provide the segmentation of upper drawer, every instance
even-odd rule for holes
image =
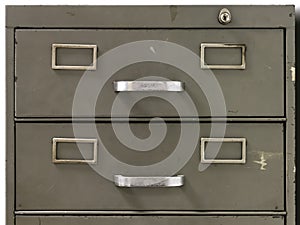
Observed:
[[[223,100],[217,94],[216,83],[206,83],[210,76],[215,76],[219,84],[225,100],[227,116],[237,117],[242,116],[256,117],[265,116],[284,116],[284,41],[282,29],[178,29],[100,30],[36,30],[16,30],[16,117],[72,117],[73,102],[83,110],[76,112],[76,116],[90,117],[95,109],[95,117],[125,117],[127,110],[131,117],[140,117],[159,116],[164,117],[193,116],[208,117],[212,115],[210,106],[216,103],[207,99],[206,95],[210,91],[211,99]],[[158,81],[149,76],[161,77],[173,81],[182,81],[184,91],[178,92],[170,92],[166,91],[154,92],[141,92],[141,86],[135,87],[134,91],[126,92],[116,92],[113,81],[131,81],[145,77],[151,81]],[[195,61],[185,56],[191,54],[177,49],[165,50],[165,44],[160,43],[161,47],[145,45],[149,54],[158,54],[156,62],[144,61],[144,49],[140,48],[141,54],[135,55],[138,50],[134,43],[125,53],[123,48],[116,48],[112,54],[111,50],[123,44],[142,40],[158,40],[176,43],[190,50],[195,53],[194,57],[201,56],[205,58],[207,64],[224,66],[209,70],[201,67],[200,59]],[[187,110],[181,112],[168,101],[172,99],[186,104],[186,93],[190,96],[198,112]],[[239,46],[227,48],[207,46],[200,51],[200,46],[204,43],[222,44],[229,43]],[[90,45],[85,48],[74,49],[58,45],[54,52],[52,48],[53,44],[75,44]],[[190,76],[183,68],[188,63],[192,64],[186,68],[196,67],[198,72]],[[118,104],[123,106],[123,110],[117,110],[112,114],[112,105],[118,95]],[[173,65],[160,62],[163,57],[172,60],[178,56]],[[215,112],[214,116],[226,116],[221,112]],[[108,72],[117,71],[106,79]],[[100,60],[94,61],[97,56],[103,56]],[[86,66],[91,66],[89,71],[85,71]],[[128,66],[122,68],[127,62]],[[73,101],[75,93],[77,98]],[[87,83],[82,82],[82,77]],[[93,66],[88,64],[94,62]]]

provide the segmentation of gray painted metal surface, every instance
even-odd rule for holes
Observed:
[[[231,12],[231,21],[225,25],[219,22],[219,13],[224,6],[130,6],[116,7],[82,6],[6,6],[7,98],[6,104],[7,116],[6,159],[7,183],[7,225],[102,224],[183,224],[266,225],[295,225],[295,219],[295,56],[295,12],[293,6],[225,6]],[[246,45],[244,70],[214,70],[224,92],[231,123],[226,134],[231,137],[247,138],[246,154],[246,164],[214,164],[201,173],[196,169],[200,159],[200,145],[189,162],[180,172],[186,179],[183,187],[162,190],[158,188],[148,191],[135,189],[125,190],[99,176],[88,165],[64,164],[53,164],[51,156],[51,139],[59,135],[73,137],[70,114],[74,89],[84,71],[62,70],[52,69],[52,44],[63,42],[74,44],[97,44],[98,56],[119,44],[147,38],[164,39],[168,37],[199,54],[200,43],[222,42]],[[158,161],[169,155],[178,136],[178,114],[164,101],[149,99],[132,110],[132,121],[147,122],[133,125],[137,133],[145,136],[148,119],[142,116],[176,116],[166,119],[173,128],[158,150],[134,158],[132,151],[121,146],[109,130],[103,137],[113,154],[126,162],[140,165]],[[186,118],[191,122],[200,122],[204,127],[201,135],[207,131],[211,120],[206,100],[181,71],[162,65],[154,66],[150,63],[141,66],[129,67],[114,76],[110,82],[121,76],[123,81],[139,77],[131,71],[147,71],[151,75],[167,71],[166,77],[175,80],[183,79],[200,111],[196,118]],[[101,95],[96,109],[98,128],[106,130],[110,121],[117,119],[108,117],[108,104],[114,98],[113,85],[107,85]],[[80,53],[81,57],[64,58],[67,49],[60,49],[57,63],[72,63],[81,66],[81,62],[94,61],[95,57],[87,51],[83,52],[76,49],[74,55]],[[220,62],[226,54],[208,48],[206,58],[208,62]],[[238,54],[231,49],[228,53],[234,63],[238,61]],[[266,166],[261,156],[262,152],[269,156]],[[90,122],[88,118],[77,118],[78,122]],[[227,156],[228,151],[220,151],[221,157]],[[223,149],[239,149],[234,147],[224,145]],[[238,157],[239,150],[229,157]],[[67,72],[72,72],[72,76],[66,76]],[[145,216],[140,216],[143,208]],[[117,201],[112,203],[108,198]],[[101,108],[101,103],[107,107]],[[155,110],[150,104],[155,104]]]
[[[17,123],[16,128],[16,182],[16,210],[261,210],[284,211],[284,140],[283,123],[231,123],[227,125],[226,137],[243,137],[247,139],[247,164],[224,164],[220,163],[214,164],[202,172],[198,171],[198,166],[200,162],[200,141],[191,159],[185,167],[177,173],[185,176],[185,185],[177,188],[142,188],[124,189],[116,187],[114,183],[105,179],[87,165],[53,164],[51,155],[52,137],[73,137],[72,123]],[[97,127],[101,140],[113,156],[126,163],[141,166],[159,162],[170,154],[175,147],[180,134],[180,123],[168,123],[168,133],[164,141],[154,150],[146,152],[136,152],[121,144],[116,137],[110,123],[98,123]],[[240,157],[242,149],[241,144],[227,143],[222,145],[218,158],[235,158]],[[141,138],[149,136],[148,123],[133,123],[131,126],[132,132]],[[208,137],[211,127],[210,123],[203,123],[200,128],[201,137]],[[107,159],[101,158],[101,149],[98,149],[98,163],[103,164]],[[157,170],[153,176],[166,176],[165,171]],[[139,171],[127,174],[125,170],[123,176],[139,176]],[[86,129],[87,124],[82,123],[82,129]],[[74,145],[74,152],[79,151]]]
[[[261,29],[225,30],[221,29],[165,30],[51,30],[44,29],[40,30],[22,30],[16,29],[16,117],[71,117],[73,100],[78,83],[83,76],[84,71],[72,70],[53,70],[50,63],[51,59],[51,47],[53,43],[72,43],[93,44],[97,45],[99,54],[103,54],[119,45],[140,40],[167,40],[181,45],[199,55],[201,42],[246,44],[246,70],[212,70],[221,86],[224,95],[227,108],[227,115],[233,117],[245,116],[260,117],[284,117],[284,78],[283,74],[284,66],[284,50],[283,46],[284,36],[284,29]],[[182,81],[185,85],[185,91],[191,96],[198,111],[198,115],[188,114],[180,116],[198,116],[207,117],[211,115],[209,105],[203,92],[197,85],[194,80],[181,70],[165,64],[150,62],[144,62],[131,65],[120,70],[107,81],[99,96],[95,111],[95,117],[110,117],[112,104],[117,94],[112,85],[114,81],[131,81],[146,76],[161,76],[173,81]],[[154,97],[148,97],[137,103],[131,110],[131,117],[151,117],[155,116],[172,117],[178,117],[177,111],[167,102]],[[228,52],[221,49],[213,53],[208,52],[206,57],[222,63],[241,60],[241,54],[237,52]],[[126,99],[134,99],[134,93],[121,93],[123,100],[122,104],[126,105]],[[90,72],[88,76],[101,76],[101,68],[98,67],[96,71]],[[77,56],[75,63],[80,64],[87,55],[83,54]],[[166,95],[174,95],[181,99],[185,92],[178,93],[162,93]],[[93,101],[87,99],[83,107],[92,107]],[[125,117],[123,112],[115,112],[114,117]],[[93,115],[80,115],[86,118]]]
[[[294,27],[294,6],[257,6],[253,5],[249,6],[240,6],[232,5],[226,7],[230,10],[234,18],[231,23],[225,26],[219,23],[218,18],[219,11],[225,6],[127,6],[86,6],[82,7],[70,6],[11,6],[7,7],[7,27],[15,27],[66,28],[126,28],[215,28],[230,28],[234,27],[243,28],[278,28],[285,27],[289,28]]]
[[[14,174],[15,168],[15,142],[14,119],[14,29],[7,29],[6,32],[6,179],[7,177],[6,184],[6,211],[7,209],[6,217],[6,221],[7,225],[11,225],[15,224],[15,218],[14,213],[15,207],[14,202],[15,204],[15,178]]]

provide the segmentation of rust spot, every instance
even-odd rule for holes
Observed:
[[[75,16],[75,13],[73,12],[66,12],[67,15],[71,16]]]
[[[170,13],[171,21],[173,22],[176,18],[178,11],[177,10],[177,6],[171,6],[169,7],[170,9]]]

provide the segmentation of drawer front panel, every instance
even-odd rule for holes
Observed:
[[[185,112],[182,116],[211,116],[210,108],[204,92],[190,76],[179,68],[164,63],[152,62],[139,62],[120,69],[104,83],[99,77],[103,68],[103,63],[94,61],[96,56],[102,56],[110,50],[123,44],[130,42],[145,40],[159,40],[173,42],[187,48],[206,61],[203,65],[199,62],[200,71],[207,72],[207,67],[211,67],[212,71],[220,85],[224,95],[228,116],[236,117],[243,116],[257,117],[262,116],[284,116],[284,66],[283,29],[241,29],[225,29],[161,30],[157,29],[151,30],[55,30],[16,30],[16,117],[71,117],[74,96],[81,78],[85,76],[89,76],[95,79],[95,86],[86,88],[86,94],[91,93],[90,89],[98,89],[103,85],[97,101],[87,95],[81,107],[95,109],[95,117],[119,117],[128,116],[122,110],[111,114],[111,109],[116,96],[119,95],[121,103],[129,111],[131,117],[151,117],[155,116],[172,117],[178,117],[176,109],[163,98],[172,97],[176,99],[182,99],[185,93],[191,96],[198,112]],[[158,76],[174,81],[181,81],[184,85],[184,91],[167,92],[167,91],[160,92],[160,98],[150,96],[139,101],[132,107],[127,103],[140,96],[135,92],[116,92],[113,85],[113,81],[130,81],[149,76]],[[91,112],[85,111],[75,115],[86,117],[93,116]],[[149,48],[155,54],[160,49]],[[130,52],[123,57],[131,58]],[[224,116],[221,112],[216,116]],[[53,51],[52,44],[56,46]],[[84,69],[89,69],[86,74]],[[116,64],[122,63],[116,60]]]
[[[212,159],[210,153],[205,151],[211,127],[211,123],[200,123],[200,137],[196,148],[191,158],[183,168],[178,171],[177,175],[184,175],[184,183],[171,188],[148,187],[144,188],[132,188],[117,187],[113,182],[104,178],[85,163],[53,163],[52,158],[52,138],[74,138],[72,124],[68,123],[17,123],[16,128],[16,210],[23,210],[276,210],[284,210],[284,142],[283,123],[231,123],[227,124],[226,140],[233,140],[222,144],[217,160],[201,173],[198,168],[201,159],[200,148],[201,138],[206,138],[204,150],[206,160]],[[93,150],[93,142],[98,146],[96,158],[97,165],[108,165],[109,170],[115,171],[103,152],[102,146],[106,147],[112,156],[123,162],[131,165],[142,166],[152,165],[166,159],[172,152],[178,143],[180,132],[180,123],[167,123],[167,134],[163,141],[151,151],[136,151],[125,146],[116,137],[110,123],[96,123],[97,129],[101,139],[96,142],[89,141],[86,148],[91,159]],[[58,143],[56,150],[63,159],[78,159],[78,149],[74,143]],[[148,123],[130,123],[133,134],[142,139],[146,138],[150,135]],[[160,168],[148,175],[138,169],[133,172],[120,171],[118,175],[129,176],[167,176]],[[81,140],[95,140],[95,136],[88,136],[88,124],[78,124],[82,129],[87,130],[86,136],[81,136]],[[224,163],[223,160],[232,160],[232,163]],[[242,157],[244,148],[247,156]],[[239,158],[245,158],[244,162],[240,162]],[[247,142],[243,147],[243,140]],[[187,148],[181,151],[190,151]],[[179,177],[176,182],[181,182]],[[119,127],[124,123],[118,123]],[[129,183],[134,181],[129,179]]]
[[[47,225],[74,225],[72,224],[81,225],[112,225],[110,224],[119,225],[127,224],[130,225],[134,225],[138,224],[145,225],[151,225],[155,224],[162,225],[190,225],[188,224],[201,225],[205,224],[208,225],[216,225],[220,224],[225,225],[254,225],[252,224],[261,225],[284,225],[284,217],[251,216],[203,216],[199,217],[195,216],[148,216],[144,217],[140,216],[91,216],[77,217],[63,216],[65,217],[53,216],[49,217],[43,216],[34,217],[28,216],[17,216],[16,221],[16,225],[38,225],[42,224]]]

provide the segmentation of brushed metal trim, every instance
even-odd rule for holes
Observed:
[[[92,139],[74,138],[53,138],[52,141],[52,162],[55,164],[96,164],[97,162],[97,139]],[[57,159],[57,143],[88,143],[93,144],[93,159],[89,160],[85,159]]]
[[[220,43],[201,43],[200,48],[200,54],[201,58],[200,62],[202,70],[203,69],[227,69],[240,70],[244,70],[246,67],[246,56],[245,58],[246,46],[243,44],[238,44]],[[206,64],[205,55],[205,48],[241,48],[241,64],[239,65],[220,65],[222,64],[216,65],[212,65]]]
[[[76,211],[72,210],[63,211],[59,210],[53,211],[48,211],[50,210],[45,211],[39,210],[41,211],[35,210],[31,211],[27,210],[23,210],[21,211],[15,211],[16,216],[17,215],[119,215],[138,215],[136,216],[143,215],[255,215],[280,215],[285,216],[287,213],[284,211],[228,211],[127,211],[129,210],[122,211],[118,210],[114,211],[96,210],[90,210]]]
[[[78,44],[52,44],[52,69],[57,70],[96,70],[97,58],[97,45]],[[92,64],[88,66],[79,66],[61,65],[57,65],[57,48],[62,48],[81,49],[92,49],[93,51],[93,55]]]
[[[171,177],[158,176],[156,177],[130,177],[119,175],[115,175],[114,178],[115,185],[118,187],[129,187],[127,188],[134,187],[140,187],[144,188],[151,187],[180,187],[184,185],[184,175],[179,175]]]
[[[114,81],[114,90],[117,92],[135,92],[156,91],[176,92],[180,92],[184,91],[184,83],[180,81]]]
[[[205,163],[232,164],[245,164],[246,162],[246,138],[201,138],[201,163]],[[242,144],[242,149],[241,147],[242,154],[242,158],[240,159],[206,159],[205,156],[205,143],[207,143],[208,142],[230,142],[234,143],[237,142],[241,142]]]
[[[52,118],[54,117],[44,118],[37,118],[39,117],[31,118],[20,117],[18,118],[14,118],[15,123],[16,122],[52,122],[116,122],[133,121],[150,122],[148,121],[152,119],[152,117],[140,117],[136,118],[132,117],[131,118],[119,117],[111,117],[113,118],[107,117],[99,117],[95,118],[89,117],[81,117],[73,118],[69,117],[69,118],[65,117],[65,118],[60,117]],[[264,122],[273,123],[278,123],[285,122],[287,118],[230,118],[226,117],[222,118],[223,117],[215,118],[210,118],[188,117],[180,117],[182,118],[174,117],[160,117],[162,118],[167,122],[209,122],[207,123],[216,122],[256,122],[260,123]]]

